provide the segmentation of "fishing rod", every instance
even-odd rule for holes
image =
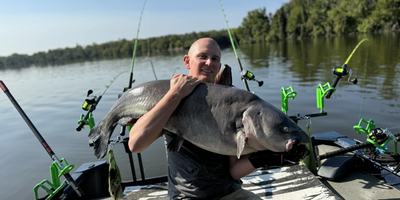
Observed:
[[[76,129],[77,131],[81,131],[85,124],[89,126],[89,131],[94,125],[94,121],[91,120],[93,120],[92,113],[96,108],[96,107],[102,98],[103,95],[109,87],[123,72],[121,72],[112,79],[108,85],[106,85],[106,86],[102,92],[98,97],[94,96],[94,97],[90,95],[93,93],[93,90],[88,90],[87,95],[87,99],[86,97],[84,104],[83,102],[82,109],[88,112],[84,115],[82,114],[80,119],[78,122],[79,125],[78,126]]]
[[[245,72],[243,72],[243,68],[240,60],[237,54],[236,49],[231,32],[230,31],[226,17],[226,15],[225,15],[221,0],[219,0],[221,8],[224,18],[227,28],[228,34],[230,38],[230,42],[231,42],[234,53],[238,63],[239,69],[241,76],[241,78],[244,84],[245,89],[248,91],[250,91],[250,90],[248,86],[247,80],[250,80],[258,82],[260,88],[263,84],[263,81],[259,81],[255,79],[255,75],[251,72],[248,70]]]
[[[39,132],[31,121],[14,98],[4,83],[0,79],[0,87],[7,96],[25,121],[32,131],[42,145],[53,161],[57,163],[60,167],[64,169],[65,167],[63,163],[56,155]],[[68,172],[67,172],[63,174],[66,180],[76,193],[81,198],[84,194],[82,190],[81,189]]]
[[[156,80],[158,80],[156,74],[153,64],[151,59],[149,58],[150,60],[151,65],[153,73],[154,76]],[[147,57],[151,57],[150,56],[150,46],[149,39],[147,40],[148,42],[148,50]]]
[[[138,27],[137,34],[135,42],[133,55],[132,60],[130,76],[129,81],[128,88],[126,89],[124,89],[124,91],[131,88],[132,86],[133,80],[134,82],[133,73],[134,65],[136,54],[137,46],[138,42],[138,38],[140,29],[141,21],[143,13],[147,0],[145,0],[145,1],[142,8],[140,17]]]
[[[136,81],[135,80],[133,77],[134,61],[135,63],[136,53],[137,49],[138,39],[140,28],[142,18],[144,10],[147,0],[145,0],[145,1],[142,8],[141,13],[139,20],[139,22],[137,32],[134,49],[132,59],[131,69],[129,81],[128,87],[124,87],[123,90],[123,92],[125,92],[132,88],[132,83]],[[123,136],[125,135],[125,127],[121,127],[121,130],[120,135]]]
[[[366,38],[362,40],[358,43],[358,44],[354,49],[345,62],[342,66],[343,67],[338,67],[334,69],[333,70],[333,74],[337,76],[336,77],[333,83],[332,88],[335,88],[340,79],[344,76],[348,74],[349,74],[349,76],[348,81],[354,83],[352,84],[356,84],[358,82],[357,79],[351,79],[352,73],[351,68],[348,72],[346,68],[348,63],[353,55],[357,49],[364,41],[369,40]],[[326,96],[325,95],[326,99],[329,99],[333,93],[333,90],[329,90]]]

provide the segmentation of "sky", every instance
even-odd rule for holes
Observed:
[[[0,0],[0,56],[8,56],[14,53],[31,55],[37,52],[46,52],[51,49],[90,45],[94,43],[98,44],[123,39],[131,40],[137,37],[140,16],[145,0],[70,0],[66,1],[34,0]],[[193,32],[227,29],[226,27],[219,0],[147,0],[139,29],[139,39],[161,36],[171,34],[183,34]],[[251,10],[265,7],[268,13],[274,13],[290,0],[221,0],[228,23],[230,28],[237,28]]]

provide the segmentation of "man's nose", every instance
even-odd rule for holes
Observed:
[[[206,61],[207,66],[208,65],[211,65],[212,61],[211,58],[208,58]]]

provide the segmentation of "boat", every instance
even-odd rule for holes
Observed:
[[[399,161],[386,165],[376,161],[367,154],[365,148],[360,148],[360,141],[352,140],[341,134],[333,131],[311,135],[312,139],[318,154],[322,158],[329,152],[336,152],[336,150],[353,148],[353,150],[345,150],[346,155],[336,155],[322,159],[320,164],[317,171],[313,173],[304,165],[296,165],[272,169],[263,168],[243,178],[243,189],[249,190],[258,195],[263,199],[385,199],[392,199],[400,197],[400,172],[398,171]],[[70,185],[68,185],[52,199],[113,199],[109,193],[108,177],[109,171],[109,163],[105,161],[83,163],[72,175],[73,178],[85,194],[84,198],[79,198]],[[133,180],[120,183],[124,192],[124,199],[169,199],[168,195],[167,176],[153,177],[149,178],[145,176],[141,159],[138,159],[140,170],[140,179],[135,172],[132,156],[136,153],[127,152],[127,156],[129,157],[133,175]],[[118,143],[127,147],[128,137],[123,137]],[[135,156],[141,157],[140,153]]]

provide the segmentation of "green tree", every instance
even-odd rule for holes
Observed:
[[[292,38],[300,38],[305,36],[309,34],[307,32],[306,30],[306,26],[307,16],[305,8],[305,1],[303,0],[292,0],[290,3],[291,6],[286,28],[287,34]]]
[[[280,9],[274,14],[272,19],[270,32],[268,34],[266,38],[267,41],[273,41],[282,40],[286,38],[286,30],[287,18],[285,12],[285,6]]]
[[[388,31],[393,30],[391,31],[396,31],[400,30],[400,0],[379,0],[381,1],[377,1],[375,7],[371,12],[370,16],[362,22],[358,28],[361,32],[369,32],[385,30]]]
[[[72,51],[73,60],[79,62],[85,61],[87,58],[87,56],[84,50],[81,46],[77,44],[75,48],[75,49],[70,50]]]
[[[270,30],[270,21],[268,16],[266,13],[266,9],[264,6],[264,8],[253,10],[249,12],[248,11],[248,15],[243,19],[241,26],[238,29],[238,37],[240,37],[241,38],[240,43],[247,43],[264,42]]]

